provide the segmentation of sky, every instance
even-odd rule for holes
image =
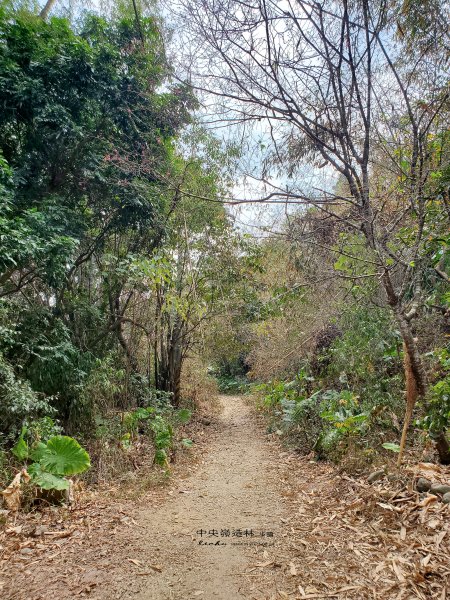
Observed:
[[[282,189],[286,188],[308,190],[315,186],[328,190],[335,184],[335,178],[330,169],[318,169],[308,165],[302,166],[296,174],[295,179],[288,180],[285,174],[272,172],[265,183],[260,180],[262,164],[267,160],[271,142],[268,125],[264,120],[256,124],[236,124],[218,114],[218,102],[215,97],[200,94],[201,107],[196,116],[206,129],[223,142],[224,146],[230,143],[239,144],[242,148],[242,155],[236,166],[232,196],[236,200],[256,200],[272,192],[270,184]],[[238,228],[257,237],[266,236],[269,232],[280,231],[287,216],[299,210],[297,205],[276,205],[248,203],[227,207]],[[104,0],[57,0],[52,12],[64,14],[76,20],[77,13],[89,10],[105,16],[110,10],[112,5]],[[171,31],[171,38],[168,42],[168,59],[176,63],[181,39],[175,16],[171,8],[173,3],[159,5],[167,29]],[[38,4],[41,8],[46,2],[39,0]]]

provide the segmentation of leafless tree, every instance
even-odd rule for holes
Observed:
[[[266,200],[295,202],[316,208],[362,235],[375,266],[374,275],[379,279],[403,340],[407,381],[407,408],[401,445],[402,451],[415,400],[426,391],[426,375],[411,322],[423,300],[420,263],[428,230],[426,209],[430,191],[430,176],[435,158],[429,140],[447,127],[449,94],[446,86],[445,61],[448,55],[443,48],[420,48],[416,54],[401,57],[406,46],[394,35],[397,24],[395,6],[383,0],[281,0],[181,0],[180,13],[190,42],[189,79],[199,91],[216,98],[222,117],[230,122],[259,122],[267,125],[276,161],[287,173],[305,162],[334,171],[344,183],[345,192],[327,189],[303,192],[300,185],[273,188]],[[404,244],[398,235],[399,228],[408,224],[412,235]],[[437,276],[449,278],[437,269]]]

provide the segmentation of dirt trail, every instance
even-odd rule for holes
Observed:
[[[166,486],[149,491],[144,499],[137,502],[109,502],[102,496],[69,512],[58,509],[44,520],[49,532],[37,537],[33,534],[29,520],[7,532],[8,550],[3,549],[0,535],[0,598],[7,600],[65,600],[82,597],[98,600],[167,600],[212,599],[227,600],[275,598],[280,568],[270,575],[270,581],[258,575],[282,543],[281,529],[283,525],[284,501],[278,489],[277,442],[269,440],[243,397],[222,396],[219,400],[223,410],[195,432],[197,465],[175,464],[174,474]],[[40,528],[39,512],[31,520]]]
[[[271,469],[273,458],[242,397],[222,397],[223,411],[219,418],[219,434],[212,445],[203,466],[175,492],[170,500],[154,511],[143,511],[138,524],[148,541],[144,548],[134,545],[137,560],[144,565],[161,566],[162,570],[142,576],[137,588],[133,580],[133,597],[144,600],[188,599],[193,598],[235,600],[246,597],[243,588],[249,587],[244,574],[253,556],[263,556],[263,550],[279,543],[279,527],[282,510],[282,501],[273,481],[274,473]],[[126,580],[120,583],[117,598],[123,589],[125,598],[130,591]],[[112,590],[104,588],[101,597],[106,598]]]

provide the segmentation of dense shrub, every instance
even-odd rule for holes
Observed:
[[[51,405],[51,398],[47,398],[43,395],[33,390],[29,382],[21,379],[16,374],[11,366],[0,353],[0,431],[2,431],[4,436],[4,441],[10,442],[16,438],[23,424],[31,422],[39,417],[45,416],[54,415],[56,411]]]
[[[306,454],[313,451],[320,458],[342,461],[348,452],[360,453],[366,462],[372,460],[376,448],[381,449],[381,444],[393,429],[398,433],[398,426],[403,414],[404,402],[401,377],[402,355],[398,332],[394,329],[387,313],[380,309],[355,306],[344,311],[326,342],[314,346],[310,360],[304,360],[304,367],[291,382],[276,381],[254,386],[259,408],[269,415],[271,430],[279,433],[289,445]]]

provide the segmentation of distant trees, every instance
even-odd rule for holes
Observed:
[[[427,384],[423,362],[414,332],[413,320],[427,299],[427,285],[432,277],[448,281],[449,153],[448,117],[449,101],[445,23],[445,3],[433,2],[411,16],[402,4],[365,0],[337,3],[326,0],[277,3],[270,0],[243,2],[236,0],[198,0],[181,3],[185,27],[192,37],[205,43],[192,62],[191,77],[198,89],[215,96],[228,116],[234,115],[235,122],[265,122],[272,141],[273,163],[287,183],[272,188],[265,200],[291,202],[315,207],[324,217],[342,224],[347,231],[362,236],[367,251],[362,262],[366,274],[379,280],[403,338],[409,382],[409,399],[401,445],[403,449],[412,407],[417,396],[424,396]],[[337,188],[314,186],[305,190],[296,174],[304,163],[336,173],[344,184]]]

